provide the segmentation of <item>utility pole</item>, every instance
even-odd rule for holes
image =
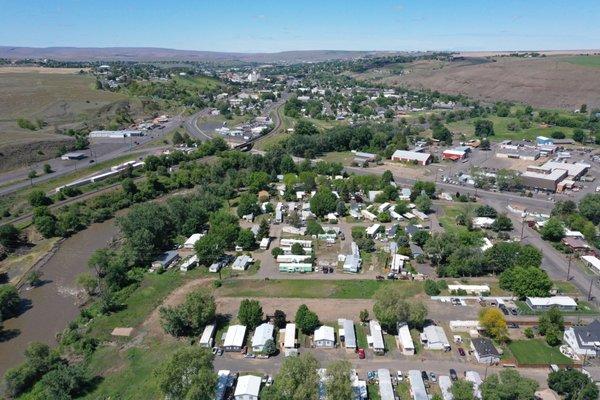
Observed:
[[[588,301],[591,301],[591,293],[592,287],[594,280],[595,279],[590,279],[590,284],[588,294]]]
[[[568,256],[568,267],[566,280],[569,281],[570,277],[570,272],[572,256],[570,253]]]

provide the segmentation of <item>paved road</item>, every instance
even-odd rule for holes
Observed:
[[[150,148],[141,149],[140,147],[149,142],[163,136],[173,130],[179,127],[182,121],[180,117],[175,117],[167,123],[163,129],[152,131],[152,135],[136,138],[138,145],[125,143],[125,145],[101,155],[96,156],[92,159],[97,163],[113,159],[126,154],[139,154],[141,158],[153,152],[156,149]],[[48,163],[52,165],[54,172],[50,174],[45,174],[33,179],[33,184],[44,182],[91,166],[89,157],[80,161],[64,161],[59,158],[45,162],[39,163],[33,166],[40,173],[43,164]],[[32,183],[26,178],[31,168],[21,168],[21,169],[4,173],[0,177],[0,184],[16,180],[19,180],[0,189],[0,196],[6,195],[27,187]]]

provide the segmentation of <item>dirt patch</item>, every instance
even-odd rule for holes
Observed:
[[[7,73],[30,73],[53,74],[77,74],[81,71],[89,71],[89,68],[48,68],[35,66],[6,66],[0,68],[0,74]]]
[[[600,106],[600,69],[577,65],[567,62],[566,57],[554,56],[542,58],[520,58],[508,57],[498,58],[492,61],[474,62],[470,59],[452,62],[422,61],[406,65],[402,75],[393,74],[389,69],[374,70],[358,75],[359,78],[372,79],[376,81],[420,89],[425,88],[453,94],[464,94],[473,98],[485,101],[507,100],[526,103],[536,107],[551,108],[574,109],[585,103],[591,108]]]

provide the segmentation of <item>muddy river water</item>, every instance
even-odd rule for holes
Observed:
[[[51,345],[56,344],[56,334],[62,331],[79,313],[78,303],[80,302],[79,289],[75,282],[78,274],[88,271],[87,263],[90,256],[96,249],[106,247],[109,241],[116,235],[117,231],[114,220],[109,220],[102,223],[95,224],[65,240],[57,251],[42,268],[44,285],[31,290],[21,290],[20,295],[29,304],[22,314],[4,322],[4,331],[7,332],[0,343],[0,377],[9,368],[18,364],[24,359],[23,353],[30,342],[36,341],[46,343]]]

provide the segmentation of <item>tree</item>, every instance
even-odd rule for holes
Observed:
[[[560,369],[562,370],[551,372],[548,376],[548,386],[559,394],[563,396],[565,400],[595,400],[599,397],[598,388],[588,376],[580,371],[575,369]]]
[[[304,353],[297,357],[286,357],[284,360],[272,386],[266,389],[261,395],[261,399],[266,400],[318,400],[318,386],[319,378],[316,372],[320,365],[311,353]]]
[[[541,235],[544,240],[548,240],[556,242],[560,241],[565,235],[565,230],[562,222],[556,217],[550,217],[546,222],[540,231]]]
[[[447,145],[451,145],[452,143],[452,133],[445,125],[437,123],[433,128],[432,135],[432,137],[435,139]]]
[[[422,229],[423,230],[419,230],[412,235],[412,241],[418,245],[420,246],[424,246],[427,241],[428,241],[430,237],[430,233],[426,230]]]
[[[408,202],[406,201],[399,201],[396,205],[394,211],[395,209],[395,212],[401,215],[405,214],[405,213],[409,212]]]
[[[279,329],[281,329],[285,328],[287,321],[286,315],[284,311],[280,310],[275,310],[273,317],[273,321],[275,326]]]
[[[225,253],[227,246],[225,241],[219,236],[209,233],[199,239],[194,246],[195,251],[198,258],[198,263],[201,265],[209,266],[219,260]]]
[[[52,200],[48,197],[46,195],[43,191],[39,189],[35,189],[30,192],[28,196],[28,199],[31,206],[34,207],[46,206],[52,204]]]
[[[389,286],[384,286],[374,294],[375,301],[373,308],[374,315],[379,321],[384,329],[390,332],[395,332],[397,328],[397,324],[401,322],[406,322],[412,327],[418,327],[423,325],[427,312],[427,310],[423,304],[419,302],[409,302],[404,299],[405,294],[399,287]]]
[[[159,310],[161,325],[165,331],[167,333],[175,337],[179,337],[184,336],[188,333],[188,322],[184,311],[182,307],[161,307]]]
[[[246,326],[251,330],[255,328],[262,323],[263,315],[263,311],[260,302],[256,300],[245,299],[241,301],[240,306],[238,312],[238,318],[241,324]]]
[[[583,130],[578,128],[577,128],[573,130],[573,134],[572,136],[574,141],[581,143],[585,142],[586,136]]]
[[[44,375],[54,368],[62,361],[57,352],[51,349],[48,345],[36,342],[32,342],[25,351],[25,362],[19,366],[8,369],[5,375],[6,389],[10,396],[15,397],[28,390]]]
[[[320,188],[310,200],[310,207],[312,212],[318,217],[322,217],[330,213],[335,211],[337,207],[337,199],[335,195],[329,189],[325,188]]]
[[[284,255],[285,254],[284,250],[279,247],[274,247],[273,249],[272,247],[271,253],[274,258],[276,258],[280,255]]]
[[[244,216],[249,214],[258,215],[260,212],[260,208],[258,204],[258,199],[256,194],[250,193],[245,193],[240,196],[237,208],[237,214],[240,218]]]
[[[514,242],[498,242],[484,252],[485,262],[487,265],[487,269],[494,273],[499,273],[516,266],[523,267],[541,267],[542,254],[538,249],[531,245],[524,245]]]
[[[321,225],[316,221],[312,219],[307,221],[306,226],[306,233],[311,236],[316,236],[320,234],[324,233],[324,231]]]
[[[265,343],[263,352],[267,355],[272,356],[276,354],[277,352],[277,347],[273,339],[268,339]]]
[[[457,380],[452,384],[451,391],[454,400],[475,400],[473,388],[473,383],[469,381],[465,380]]]
[[[295,316],[295,322],[299,329],[305,334],[312,334],[314,331],[320,324],[317,314],[312,311],[303,303],[298,309]]]
[[[436,282],[430,279],[426,279],[424,285],[424,289],[426,294],[430,296],[436,296],[440,294],[441,292]]]
[[[532,328],[530,327],[526,327],[523,332],[526,338],[531,339],[534,337],[534,333]]]
[[[291,253],[294,255],[303,255],[305,254],[305,250],[304,249],[300,243],[293,243],[291,247]]]
[[[44,173],[49,174],[53,172],[54,172],[49,164],[47,164],[47,163],[43,165],[43,169]]]
[[[42,283],[41,277],[42,279],[42,275],[41,271],[37,270],[32,270],[27,274],[26,279],[27,283],[32,287],[36,287]]]
[[[523,377],[514,369],[504,369],[498,374],[493,374],[487,377],[483,382],[481,386],[482,397],[485,399],[510,400],[514,400],[533,399],[536,391],[539,385],[535,380]]]
[[[122,181],[121,185],[123,190],[127,195],[131,196],[135,195],[138,191],[138,189],[133,179],[131,178],[126,178]]]
[[[362,323],[366,323],[369,319],[369,313],[367,309],[364,309],[360,311],[359,315],[359,319]]]
[[[327,369],[327,375],[325,386],[325,390],[328,400],[347,400],[353,398],[353,391],[350,377],[351,377],[352,366],[348,361],[342,360],[341,361],[337,361],[330,364]]]
[[[98,287],[98,280],[89,273],[83,273],[78,275],[76,279],[77,285],[81,287],[85,291],[88,296],[91,296],[95,294]]]
[[[578,208],[580,213],[586,218],[596,225],[600,224],[600,194],[594,193],[592,194],[587,194],[580,200]]]
[[[184,313],[187,319],[189,329],[192,335],[198,335],[202,333],[203,328],[215,319],[216,307],[214,297],[204,289],[198,289],[188,294],[184,303],[183,306]]]
[[[19,311],[20,299],[17,289],[13,285],[7,284],[2,284],[0,287],[0,315],[4,319],[10,318],[16,315]]]
[[[484,138],[482,139],[481,140],[480,147],[478,147],[482,150],[487,151],[491,149],[491,144],[489,140],[490,139]]]
[[[498,232],[503,231],[510,231],[514,228],[512,222],[509,217],[504,214],[499,214],[491,225],[491,229],[494,231]]]
[[[531,297],[547,297],[553,284],[546,272],[538,267],[523,267],[517,266],[504,271],[500,276],[500,288],[511,291],[520,298]]]
[[[270,226],[268,220],[265,218],[261,220],[257,234],[257,240],[259,240],[263,238],[269,238],[270,236]]]
[[[497,215],[497,211],[492,207],[488,205],[481,205],[475,209],[475,214],[479,217],[484,217],[495,218]]]
[[[562,332],[564,331],[564,319],[560,311],[557,307],[553,307],[539,316],[538,330],[541,335],[545,335],[547,343],[551,346],[555,346],[561,343]]]
[[[256,241],[255,237],[253,233],[250,229],[241,229],[239,232],[238,237],[236,241],[236,245],[240,246],[244,250],[248,251],[249,250],[253,250],[256,246]]]
[[[494,308],[488,307],[480,311],[479,316],[479,321],[481,325],[485,330],[489,336],[497,340],[505,340],[508,336],[508,332],[507,328],[506,321],[502,312],[498,308]]]
[[[416,181],[413,186],[411,193],[411,200],[414,201],[417,197],[423,193],[425,193],[428,197],[433,198],[435,195],[436,187],[434,182],[428,181]]]
[[[10,249],[14,248],[19,242],[19,231],[13,224],[7,224],[0,226],[0,245]]]
[[[429,212],[431,208],[432,204],[432,202],[430,198],[425,194],[420,194],[415,200],[415,206],[416,204],[418,210],[425,213]]]
[[[490,120],[483,119],[479,119],[475,121],[475,135],[479,137],[484,137],[493,136],[494,134],[494,129],[493,122]]]
[[[33,185],[33,178],[34,180],[37,176],[37,172],[35,170],[31,170],[28,174],[28,179],[30,180],[30,184]]]
[[[61,400],[68,400],[79,396],[90,381],[82,365],[70,365],[61,363],[44,375],[40,382],[44,396],[44,398]]]
[[[213,398],[217,380],[216,373],[213,372],[213,356],[210,349],[194,346],[190,347],[184,347],[177,351],[164,363],[154,372],[160,389],[165,396],[172,399],[185,399],[196,400]]]

